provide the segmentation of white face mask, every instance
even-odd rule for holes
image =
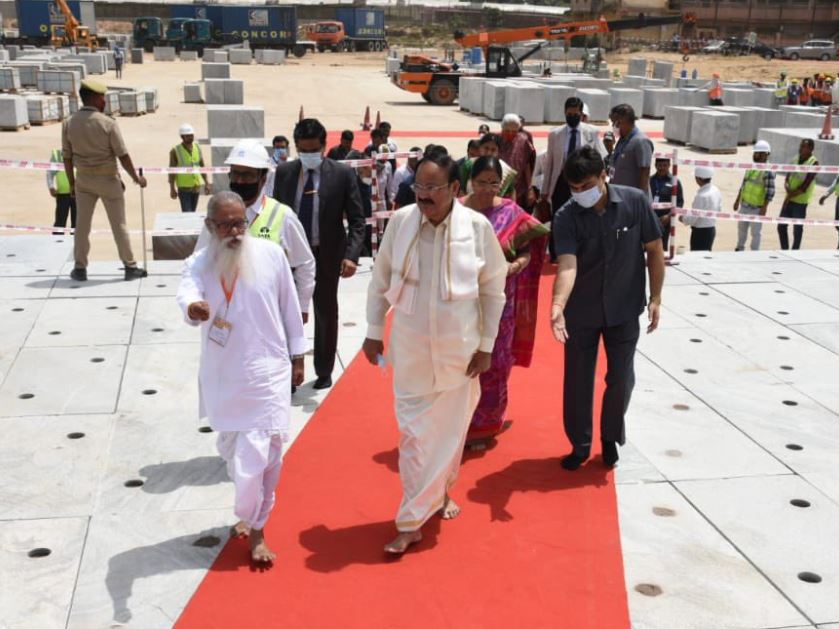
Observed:
[[[571,195],[574,201],[583,208],[590,208],[596,205],[602,196],[602,192],[599,183],[593,187],[582,192],[572,192]]]
[[[368,186],[372,185],[373,181],[372,177],[362,177],[361,180],[362,183]]]
[[[309,170],[314,170],[319,168],[323,160],[323,155],[319,152],[312,153],[299,153],[299,158],[304,169]]]

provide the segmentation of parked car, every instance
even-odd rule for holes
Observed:
[[[819,59],[825,61],[837,58],[837,46],[832,40],[809,40],[798,46],[783,47],[782,52],[783,58],[792,60],[803,59]]]
[[[705,54],[710,54],[721,53],[724,46],[726,42],[723,40],[715,40],[710,42],[705,46],[701,48],[701,52]]]
[[[726,40],[722,48],[721,52],[726,55],[745,55],[754,54],[762,57],[767,60],[770,60],[781,55],[781,51],[757,40],[753,45],[745,38],[734,37]]]

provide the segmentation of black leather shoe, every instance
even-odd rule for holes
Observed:
[[[619,459],[617,443],[613,441],[607,441],[601,441],[603,462],[606,467],[610,469],[615,467]]]
[[[85,268],[74,268],[70,274],[70,278],[76,281],[87,281],[87,273]]]
[[[316,380],[313,386],[314,389],[319,390],[329,388],[333,385],[332,381],[331,376],[319,376]]]
[[[573,452],[572,453],[562,458],[560,464],[565,470],[572,471],[576,470],[587,460],[588,456],[584,456]]]
[[[124,273],[124,277],[125,281],[128,281],[136,279],[143,278],[148,276],[147,270],[137,267],[126,267]]]

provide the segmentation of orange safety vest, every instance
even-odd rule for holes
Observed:
[[[723,91],[721,85],[718,80],[715,85],[709,90],[709,97],[713,100],[717,100],[722,99]]]

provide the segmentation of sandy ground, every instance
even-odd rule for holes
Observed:
[[[245,103],[266,107],[266,135],[283,134],[290,136],[301,105],[307,116],[319,117],[330,130],[360,129],[364,108],[368,105],[393,125],[401,149],[433,142],[444,144],[457,156],[464,154],[466,138],[436,137],[436,131],[476,131],[484,119],[462,113],[456,107],[442,108],[430,106],[417,96],[401,91],[389,82],[383,71],[383,54],[339,54],[306,55],[283,66],[232,66],[232,78],[245,79]],[[207,137],[206,106],[182,103],[182,84],[200,79],[200,65],[196,62],[151,63],[149,54],[144,65],[127,65],[123,80],[115,80],[112,73],[106,78],[109,85],[157,86],[162,104],[157,113],[135,118],[119,117],[118,121],[136,165],[167,166],[168,150],[178,141],[177,128],[183,121],[194,124],[198,137]],[[0,181],[5,198],[0,223],[51,225],[53,218],[53,201],[47,192],[44,173],[2,169]],[[0,134],[0,157],[47,160],[51,149],[60,145],[60,124]],[[178,203],[168,197],[168,185],[164,176],[151,176],[145,195],[147,223],[151,229],[156,212],[178,212]],[[836,234],[831,228],[807,228],[804,245],[809,248],[836,248]],[[739,172],[720,172],[716,179],[728,206],[733,202],[740,182]],[[93,237],[91,259],[116,259],[116,249],[109,234]],[[129,182],[126,196],[130,228],[140,228],[140,190]],[[734,248],[736,227],[734,223],[718,224],[717,249],[726,250]],[[824,207],[811,205],[810,217],[832,218],[832,200]],[[691,201],[696,190],[690,169],[684,168],[686,200]],[[764,248],[777,248],[777,237],[773,228],[764,226]],[[94,229],[107,229],[108,223],[101,205],[94,218]],[[662,122],[643,120],[641,126],[647,131],[661,131]],[[743,147],[736,159],[750,160],[751,150]],[[684,246],[688,231],[681,229],[676,240]],[[136,257],[140,258],[140,236],[134,237]],[[762,68],[767,63],[755,57],[747,60]],[[398,132],[417,132],[415,137],[398,137]],[[781,204],[777,200],[769,210],[777,215]],[[746,65],[746,59],[724,60],[733,64]],[[537,149],[544,149],[545,138],[538,138]],[[750,78],[754,75],[733,77],[725,70],[725,78]],[[657,150],[673,150],[661,141]],[[682,154],[699,154],[682,147]],[[780,61],[768,65],[780,68]],[[549,129],[533,126],[534,131]],[[717,64],[719,60],[701,62]]]

